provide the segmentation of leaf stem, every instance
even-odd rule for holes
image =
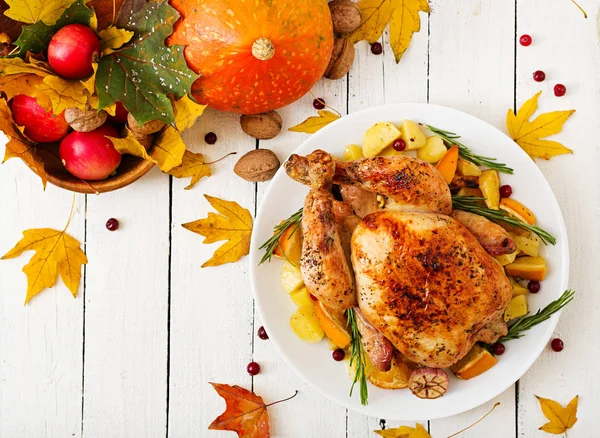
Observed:
[[[588,17],[586,12],[575,0],[571,0],[571,1],[583,14],[585,19],[589,18]]]
[[[75,193],[73,195],[71,208],[70,211],[67,222],[63,230],[61,231],[64,233],[70,224],[70,220],[71,221],[74,209],[75,199],[76,196]]]
[[[210,162],[203,163],[207,165],[209,164],[213,164],[218,162],[228,157],[228,156],[237,154],[237,152],[231,152],[214,161]]]
[[[496,402],[492,408],[482,417],[474,423],[467,427],[447,437],[448,438],[452,438],[470,429],[482,421],[488,416],[499,406],[500,406],[500,402]]]
[[[313,92],[312,90],[313,89],[309,90],[311,95],[317,100],[325,105],[325,107],[326,107],[334,111],[340,117],[342,117],[342,114],[336,109],[327,104],[322,98],[318,98]]]
[[[299,392],[298,390],[295,390],[295,393],[291,396],[287,398],[276,401],[269,404],[266,404],[265,407],[269,407],[286,401],[290,400],[296,397]]]

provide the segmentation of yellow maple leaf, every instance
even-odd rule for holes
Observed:
[[[236,261],[248,254],[250,246],[250,240],[253,224],[252,217],[249,211],[235,202],[222,200],[205,194],[204,196],[208,201],[220,214],[209,212],[207,218],[187,223],[181,225],[192,232],[205,236],[203,243],[208,244],[220,241],[226,240],[226,242],[218,248],[210,259],[201,266],[215,266]]]
[[[168,172],[173,168],[179,166],[182,162],[186,147],[181,136],[180,132],[171,126],[167,126],[158,136],[155,141],[152,149],[150,155],[154,161],[158,164],[159,168],[164,172]]]
[[[379,435],[383,437],[390,438],[431,438],[430,434],[427,431],[421,424],[417,423],[415,428],[407,426],[401,426],[397,428],[381,430],[375,430],[374,432]]]
[[[319,110],[318,112],[319,116],[314,116],[310,117],[303,122],[288,129],[291,131],[308,133],[312,134],[318,131],[325,126],[331,123],[340,118],[338,114],[325,110]]]
[[[566,430],[571,428],[577,421],[578,396],[574,397],[565,408],[555,401],[537,396],[536,397],[540,404],[543,414],[550,421],[539,428],[539,429],[552,434],[561,434],[566,433]]]
[[[202,115],[206,105],[201,105],[195,102],[186,95],[180,99],[172,102],[173,106],[175,125],[179,131],[183,131],[192,127],[198,117]]]
[[[373,43],[379,39],[385,28],[389,22],[390,42],[397,64],[409,46],[413,33],[420,31],[420,19],[419,12],[430,12],[428,0],[361,0],[357,4],[363,14],[359,27],[346,37],[353,43],[363,40]]]
[[[107,55],[114,52],[114,49],[118,49],[125,44],[130,41],[135,32],[124,29],[122,29],[112,26],[97,32],[100,39],[102,54]]]
[[[51,104],[50,101],[44,93],[40,92],[37,88],[43,81],[43,78],[37,75],[28,73],[19,73],[19,74],[0,76],[0,91],[3,91],[7,95],[6,99],[9,100],[17,95],[24,94],[34,97],[43,108],[51,108]]]
[[[182,162],[179,166],[172,168],[169,172],[169,174],[177,178],[181,178],[192,177],[189,185],[184,188],[187,190],[191,189],[201,178],[211,176],[211,170],[209,164],[205,163],[203,155],[199,153],[193,153],[186,150],[183,156]]]
[[[19,127],[15,124],[10,110],[7,103],[4,99],[0,99],[0,130],[8,137],[8,141],[5,146],[5,153],[3,163],[9,159],[14,157],[18,157],[42,179],[43,187],[46,187],[48,176],[44,167],[44,164],[36,152],[35,146],[25,137]]]
[[[541,114],[532,121],[529,120],[538,109],[538,101],[541,91],[540,91],[522,105],[516,114],[510,108],[507,113],[506,122],[510,137],[532,157],[542,158],[547,160],[554,156],[570,153],[574,152],[560,143],[555,141],[543,140],[547,137],[561,132],[563,126],[566,121],[576,110],[561,111],[557,111]]]
[[[119,153],[124,154],[128,154],[136,156],[152,162],[157,163],[147,152],[146,148],[136,139],[129,129],[127,129],[127,136],[124,138],[119,138],[109,137],[115,148]]]
[[[51,103],[54,114],[61,114],[65,109],[76,107],[82,110],[86,109],[90,94],[88,90],[90,86],[88,80],[68,80],[52,75],[44,77],[42,84],[37,85],[37,89],[45,94],[49,99]]]
[[[70,221],[70,217],[63,231],[47,228],[23,230],[23,238],[6,254],[0,259],[5,260],[20,256],[24,251],[36,251],[28,263],[22,268],[27,277],[28,282],[25,305],[43,290],[54,286],[59,275],[74,297],[76,297],[81,277],[81,266],[88,263],[86,255],[81,249],[79,241],[65,233]]]
[[[8,17],[18,21],[30,24],[40,21],[49,26],[53,25],[61,16],[65,10],[75,3],[75,0],[5,0],[10,8],[3,13]]]
[[[43,77],[53,74],[48,65],[42,61],[37,60],[31,57],[29,59],[30,62],[26,62],[20,58],[0,58],[0,76],[12,75],[25,73],[37,75]]]

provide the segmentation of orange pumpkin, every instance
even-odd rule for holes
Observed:
[[[185,45],[184,55],[190,68],[201,75],[192,85],[192,95],[199,102],[219,110],[247,114],[266,112],[289,104],[307,93],[322,76],[330,59],[333,45],[332,21],[326,0],[171,0],[171,5],[179,11],[182,16],[169,39],[169,44]]]

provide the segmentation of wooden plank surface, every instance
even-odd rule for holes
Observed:
[[[27,279],[20,270],[29,257],[0,262],[0,395],[0,437],[100,437],[165,436],[176,437],[225,436],[225,432],[207,432],[206,427],[225,407],[208,381],[236,384],[254,389],[270,402],[300,391],[297,399],[270,409],[273,437],[373,437],[372,430],[401,424],[348,412],[307,387],[285,364],[269,342],[255,336],[261,323],[254,310],[248,278],[248,260],[215,268],[199,268],[220,244],[202,245],[203,238],[182,228],[180,224],[205,217],[212,210],[201,194],[233,200],[254,213],[269,183],[252,184],[242,180],[231,171],[240,155],[261,146],[274,150],[282,162],[306,136],[286,130],[314,113],[310,94],[293,105],[279,110],[284,120],[284,131],[273,140],[257,142],[241,132],[237,116],[208,111],[184,137],[189,148],[212,161],[231,151],[239,154],[214,165],[213,175],[186,192],[187,181],[168,178],[156,170],[128,189],[101,196],[77,196],[69,233],[85,243],[90,263],[76,301],[61,283],[22,307]],[[505,111],[543,89],[540,110],[577,109],[559,138],[576,153],[539,164],[555,192],[567,223],[571,254],[571,286],[579,291],[577,300],[564,312],[556,332],[567,345],[560,355],[547,350],[518,384],[497,398],[502,405],[484,422],[461,437],[544,437],[538,429],[545,421],[533,395],[549,396],[564,404],[580,394],[579,422],[568,434],[572,438],[593,436],[598,422],[599,382],[595,370],[600,356],[595,346],[600,298],[594,292],[599,280],[597,245],[600,240],[600,180],[598,176],[600,89],[597,78],[600,62],[596,17],[600,7],[600,0],[581,1],[591,15],[587,21],[569,1],[547,3],[542,0],[491,2],[476,0],[431,0],[432,15],[422,14],[422,29],[398,66],[393,59],[387,31],[383,34],[384,55],[374,56],[366,43],[358,43],[356,59],[348,77],[338,81],[321,80],[312,91],[343,114],[385,103],[430,101],[464,110],[504,130]],[[0,252],[5,253],[19,240],[22,229],[37,227],[63,228],[73,195],[50,186],[44,193],[38,179],[16,159],[0,167]],[[427,424],[433,437],[445,437],[474,422],[492,406],[492,402],[467,413]],[[251,359],[261,363],[262,373],[252,379],[244,370]],[[111,234],[103,225],[110,216],[121,220],[123,229]],[[521,33],[531,34],[535,42],[527,49],[515,43]],[[567,96],[556,99],[551,88],[559,81],[568,87]],[[547,72],[546,82],[536,84],[530,75],[539,68]],[[216,145],[206,145],[202,137],[211,130],[220,137]]]

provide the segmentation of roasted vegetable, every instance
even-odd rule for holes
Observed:
[[[545,277],[547,269],[545,260],[542,256],[532,257],[526,256],[528,257],[523,257],[517,258],[515,262],[505,266],[507,274],[515,277],[530,280],[542,281]]]
[[[419,126],[414,122],[410,120],[404,120],[402,124],[400,129],[403,139],[406,143],[406,150],[411,150],[418,149],[426,145],[426,138],[423,132]]]
[[[497,359],[487,350],[476,344],[475,344],[465,357],[464,357],[450,368],[458,378],[465,380],[470,379],[479,375],[493,367],[497,363]]]
[[[447,152],[447,150],[442,139],[436,136],[431,137],[427,138],[425,146],[417,150],[417,157],[424,161],[432,164],[440,161]]]
[[[446,183],[450,184],[452,181],[456,172],[458,159],[458,155],[459,151],[458,146],[452,146],[438,163],[436,169],[439,171]]]
[[[528,314],[528,307],[527,296],[524,294],[513,297],[505,310],[504,315],[504,320],[507,322],[524,315]]]
[[[495,170],[485,170],[479,178],[479,187],[484,196],[486,204],[488,208],[497,210],[499,209],[500,197],[499,190],[500,184],[498,172]]]
[[[290,318],[290,325],[297,336],[304,341],[311,343],[316,343],[322,340],[324,336],[324,332],[320,325],[319,321],[316,315],[315,306],[313,305],[299,307],[297,310]]]
[[[391,123],[385,122],[380,122],[370,127],[366,132],[363,141],[363,153],[365,157],[373,157],[377,155],[387,147],[391,145],[395,139],[400,138],[401,134],[399,130]]]

